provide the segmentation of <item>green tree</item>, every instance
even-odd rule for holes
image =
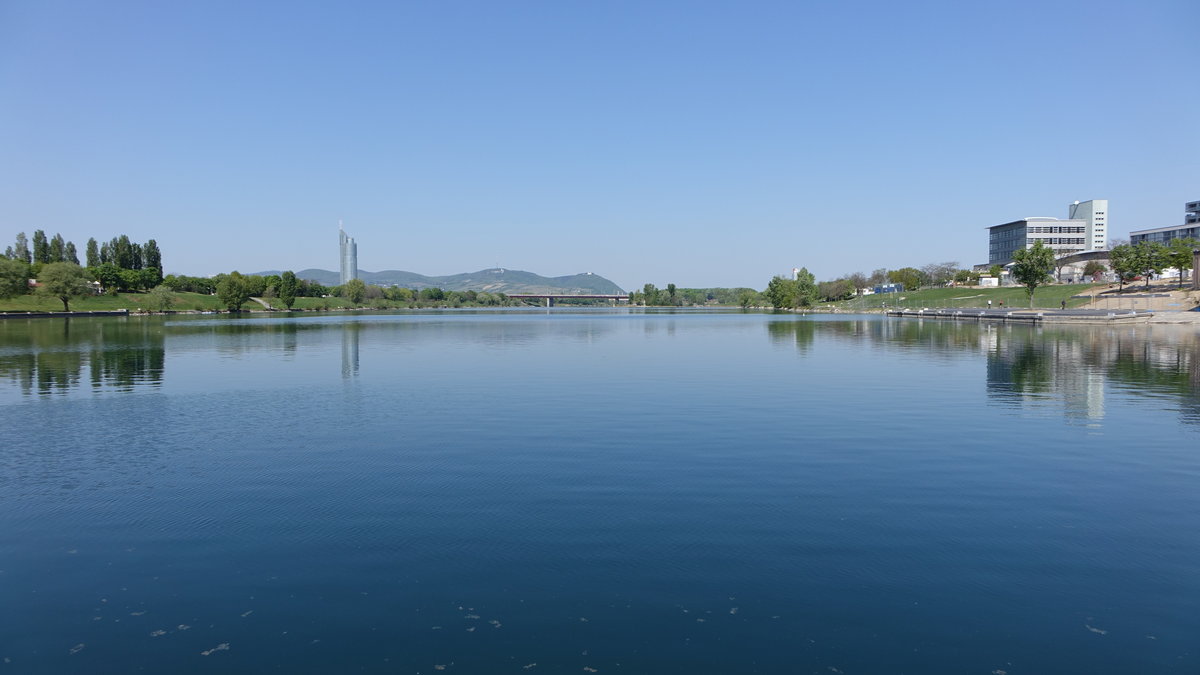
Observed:
[[[994,264],[989,267],[988,274],[994,278],[999,279],[1003,272],[1003,266],[998,264]]]
[[[1055,260],[1053,250],[1045,246],[1041,240],[1036,240],[1033,247],[1025,249],[1019,249],[1013,253],[1014,264],[1012,271],[1014,279],[1019,283],[1025,286],[1029,299],[1029,307],[1033,308],[1034,294],[1037,287],[1046,283],[1051,280],[1051,273],[1055,267]]]
[[[1146,288],[1149,288],[1152,275],[1161,273],[1168,264],[1169,254],[1167,247],[1158,242],[1149,242],[1143,241],[1133,246],[1139,274],[1143,275]]]
[[[1179,287],[1182,288],[1185,271],[1190,270],[1193,264],[1193,253],[1195,249],[1200,248],[1200,240],[1192,238],[1178,238],[1170,241],[1167,245],[1166,255],[1169,266],[1174,267],[1178,270],[1179,278]]]
[[[911,267],[907,267],[895,270],[888,271],[888,280],[894,283],[898,283],[903,284],[905,290],[912,291],[916,291],[926,283],[926,276],[922,271]]]
[[[123,291],[138,291],[141,287],[142,279],[140,271],[131,269],[121,269],[119,273],[120,279],[120,289]]]
[[[642,291],[643,295],[643,302],[645,306],[656,306],[661,304],[660,297],[660,292],[654,284],[646,283]]]
[[[162,280],[162,276],[160,272],[157,268],[146,267],[137,271],[138,279],[138,288],[143,289],[152,289],[160,285]]]
[[[808,271],[804,266],[798,270],[794,282],[796,285],[796,297],[797,305],[803,307],[809,307],[816,303],[818,296],[818,291],[815,276]]]
[[[149,310],[156,311],[168,311],[173,305],[176,298],[175,294],[166,285],[157,285],[147,295],[145,301]]]
[[[833,302],[848,299],[855,295],[855,290],[852,283],[845,278],[821,282],[817,284],[817,295],[822,301]]]
[[[227,275],[223,275],[216,285],[216,292],[219,298],[231,312],[241,311],[242,305],[250,299],[251,295],[249,286],[246,277],[235,271]]]
[[[81,264],[78,256],[76,247],[73,242],[67,241],[64,253],[64,262],[71,262],[75,264]]]
[[[111,262],[107,262],[93,268],[89,268],[90,275],[95,280],[100,283],[102,290],[106,293],[116,293],[122,285],[121,269]]]
[[[738,304],[744,309],[748,308],[754,304],[755,304],[758,298],[758,294],[754,291],[750,289],[742,289],[738,295]]]
[[[266,277],[255,275],[243,275],[247,284],[247,288],[251,297],[260,297],[265,294],[267,287],[267,281]]]
[[[398,302],[412,302],[416,297],[412,290],[397,286],[386,289],[386,297],[390,300]],[[490,294],[481,293],[478,297],[489,296]]]
[[[48,241],[44,231],[40,229],[34,232],[33,239],[33,262],[45,264],[51,262]]]
[[[1119,290],[1123,290],[1124,283],[1133,279],[1138,273],[1139,263],[1136,250],[1130,244],[1118,244],[1109,251],[1110,266],[1118,278]]]
[[[86,247],[86,251],[85,255],[87,267],[90,268],[95,268],[102,264],[99,248],[95,238],[89,238]]]
[[[32,258],[27,238],[24,232],[17,233],[14,248],[14,259],[28,264],[32,263]]]
[[[770,281],[764,293],[766,298],[774,308],[779,309],[797,307],[799,300],[799,285],[797,281],[780,276],[775,276]]]
[[[344,284],[342,292],[344,297],[349,300],[352,304],[357,305],[362,303],[366,296],[366,287],[365,282],[360,279],[352,279]]]
[[[669,305],[676,305],[676,297],[677,289],[675,283],[668,283],[667,290],[669,298]]]
[[[294,305],[298,288],[298,284],[296,276],[293,271],[285,271],[280,275],[279,292],[279,299],[289,311]]]
[[[112,261],[119,267],[123,269],[135,269],[139,266],[135,260],[134,252],[132,243],[127,235],[122,234],[112,240],[110,244],[110,248],[112,252]]]
[[[142,249],[144,268],[155,268],[159,273],[154,285],[159,285],[162,281],[162,272],[163,268],[162,261],[162,256],[155,239],[150,239]]]
[[[29,264],[16,259],[0,259],[0,298],[9,298],[28,293]]]
[[[49,243],[49,249],[48,254],[49,258],[49,262],[66,262],[66,242],[60,233],[56,233]]]
[[[980,275],[979,273],[971,270],[962,269],[955,271],[953,280],[956,284],[963,285],[977,285]]]
[[[1091,277],[1093,281],[1098,280],[1098,275],[1102,274],[1106,271],[1106,267],[1103,264],[1096,260],[1090,260],[1085,266],[1082,273],[1087,277]]]
[[[47,263],[41,270],[38,279],[40,291],[50,296],[55,297],[62,301],[64,306],[64,311],[69,311],[69,301],[74,298],[86,296],[91,290],[84,269],[77,264],[66,262]]]

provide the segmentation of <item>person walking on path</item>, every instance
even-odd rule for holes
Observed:
[[[1067,304],[1065,299],[1064,298],[1061,302],[1061,309],[1065,311],[1066,307]]]
[[[990,299],[988,301],[987,299],[987,304],[989,311],[992,307],[992,300]]]

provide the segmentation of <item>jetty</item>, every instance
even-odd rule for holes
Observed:
[[[887,310],[886,315],[896,317],[964,321],[1041,324],[1046,323],[1124,323],[1147,322],[1155,313],[1147,310],[1123,309],[1114,310],[1104,309],[1053,309],[1039,308],[1035,309],[995,308],[899,308]]]

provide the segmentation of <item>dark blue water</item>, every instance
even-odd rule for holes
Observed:
[[[0,672],[629,673],[1200,673],[1200,335],[1174,327],[1030,328],[858,318],[722,313],[553,312],[232,318],[0,320]]]

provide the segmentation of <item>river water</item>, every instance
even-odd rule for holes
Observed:
[[[1200,335],[1172,326],[1066,327],[993,326],[865,317],[557,309],[336,315],[4,320],[0,329],[0,673],[126,672],[633,673],[1196,673],[1200,666]]]

